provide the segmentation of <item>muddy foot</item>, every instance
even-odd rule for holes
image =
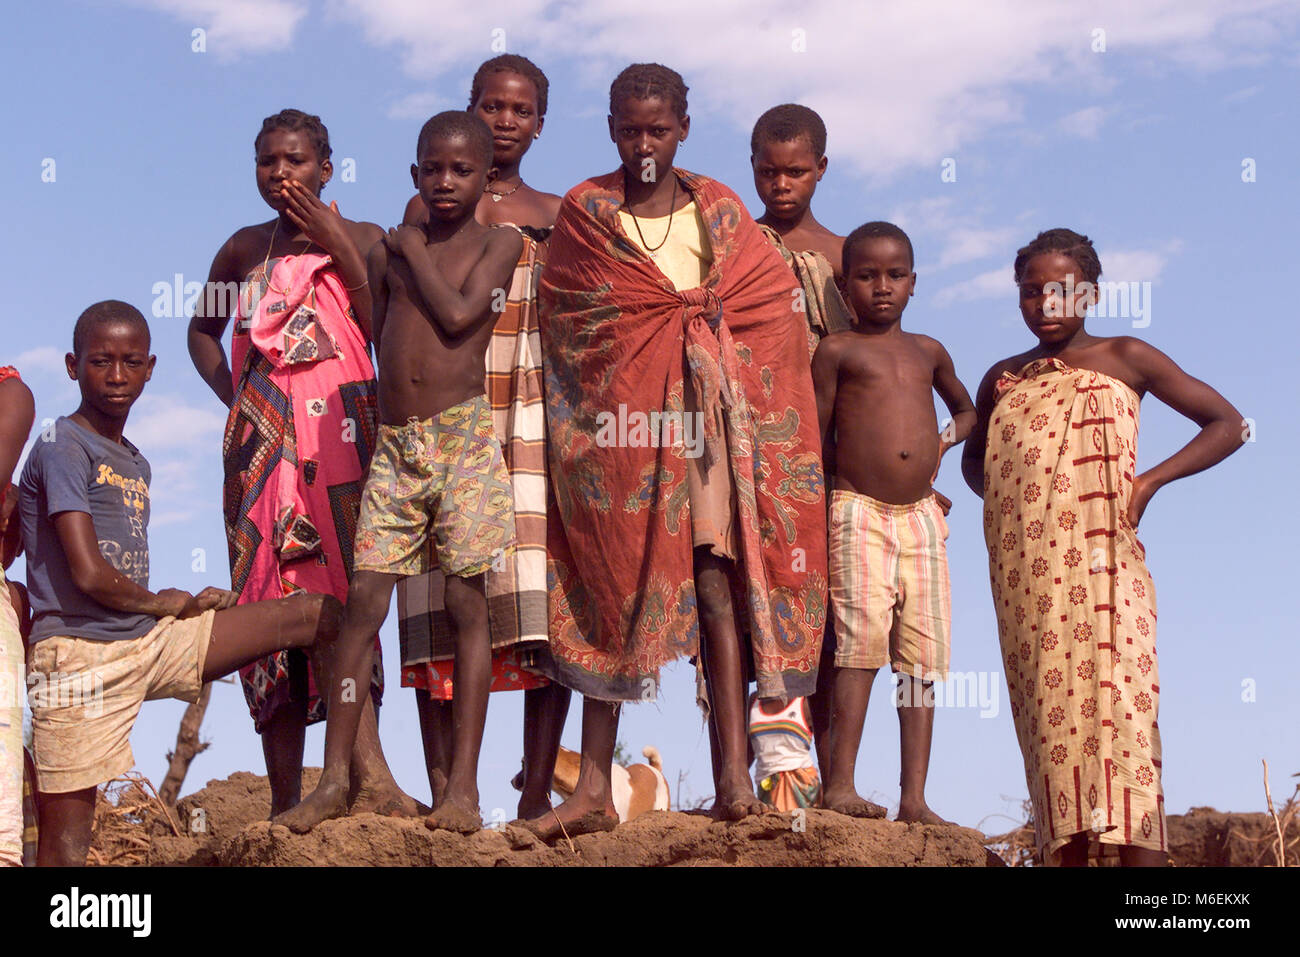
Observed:
[[[532,800],[522,796],[516,809],[518,818],[525,820],[541,818],[549,814],[551,806],[549,800]]]
[[[431,830],[446,830],[462,834],[473,834],[482,829],[481,815],[478,806],[471,809],[463,808],[447,799],[426,818],[425,825]]]
[[[395,784],[373,789],[362,787],[353,798],[348,808],[348,814],[374,813],[382,816],[399,817],[415,817],[430,813],[430,809],[403,792]]]
[[[566,833],[571,837],[581,834],[612,830],[620,821],[611,802],[603,807],[594,807],[588,803],[571,798],[553,809],[549,809],[535,817],[521,822],[523,826],[548,843],[563,837]]]
[[[896,819],[897,822],[918,823],[936,825],[953,825],[953,822],[944,819],[928,807],[928,805],[923,804],[918,808],[900,806]]]
[[[875,803],[862,798],[851,790],[846,793],[836,793],[828,792],[824,798],[825,808],[847,816],[866,819],[884,819],[887,815],[887,809]]]
[[[431,798],[434,807],[441,805],[445,799],[445,795],[448,784],[448,776],[440,769],[434,769],[430,774],[431,794]]]
[[[717,821],[738,821],[747,817],[764,814],[774,810],[768,805],[766,805],[746,786],[722,790],[718,794],[711,812],[713,819]]]
[[[546,818],[518,822],[542,840],[550,843],[566,836],[571,838],[584,834],[607,832],[615,829],[619,822],[619,818],[600,811],[590,811],[573,820],[564,822],[563,829],[555,816],[551,815],[548,823]]]
[[[272,823],[286,826],[294,833],[303,834],[309,832],[318,824],[324,821],[343,816],[347,813],[346,788],[340,784],[329,784],[322,781],[310,795],[294,807],[273,818]]]

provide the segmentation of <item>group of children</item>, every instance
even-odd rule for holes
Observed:
[[[549,84],[530,60],[506,54],[479,67],[467,111],[439,113],[420,129],[411,176],[416,192],[396,229],[349,221],[319,197],[332,172],[328,136],[319,118],[289,109],[266,120],[255,141],[258,189],[277,217],[235,232],[213,259],[211,284],[240,283],[238,303],[203,297],[189,331],[197,371],[231,410],[224,441],[226,522],[233,589],[148,591],[149,463],[122,430],[154,367],[148,324],[128,303],[98,302],[78,318],[67,363],[83,402],[36,441],[19,482],[31,609],[0,607],[0,652],[17,661],[13,632],[24,631],[28,679],[48,688],[94,680],[94,702],[31,695],[43,865],[85,860],[98,785],[133,765],[128,734],[144,699],[196,696],[204,682],[239,668],[266,754],[274,819],[300,832],[348,811],[415,814],[421,808],[392,781],[376,730],[383,685],[376,637],[398,588],[404,684],[415,687],[433,804],[427,825],[468,833],[480,828],[477,767],[490,691],[525,690],[523,824],[545,839],[615,826],[609,778],[621,701],[651,698],[663,663],[692,654],[709,730],[719,819],[813,805],[864,818],[886,814],[855,791],[856,760],[874,675],[887,664],[898,674],[902,772],[898,820],[942,823],[924,800],[934,714],[928,690],[949,664],[948,500],[931,488],[944,453],[966,440],[962,474],[984,502],[991,579],[1015,720],[1044,859],[1083,863],[1092,838],[1121,845],[1127,863],[1153,863],[1165,846],[1154,662],[1154,593],[1134,530],[1156,488],[1221,460],[1240,443],[1233,406],[1144,342],[1090,336],[1082,322],[1101,269],[1088,239],[1066,229],[1044,232],[1016,255],[1020,310],[1039,345],[992,366],[972,402],[942,344],[900,326],[916,284],[912,242],[896,225],[872,221],[841,238],[816,222],[809,204],[827,166],[825,125],[812,110],[787,103],[760,116],[751,142],[759,221],[726,186],[674,166],[691,126],[682,77],[657,63],[632,65],[612,83],[608,126],[621,166],[556,198],[524,185],[519,163],[544,126]],[[1149,391],[1202,426],[1183,451],[1139,476],[1135,448],[1138,398]],[[571,690],[583,692],[582,765],[574,795],[553,809],[548,793]],[[0,478],[11,475],[32,422],[31,393],[0,374]],[[598,442],[598,418],[627,408],[665,423],[653,441]],[[300,796],[304,727],[326,718],[325,771],[315,792]],[[0,737],[0,860],[17,751]],[[941,432],[933,406],[936,391],[952,417]],[[699,454],[683,433],[699,422]],[[234,319],[230,362],[221,340]]]

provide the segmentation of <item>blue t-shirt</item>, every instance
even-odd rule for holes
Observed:
[[[125,437],[119,445],[65,417],[61,417],[37,438],[25,464],[20,482],[22,528],[27,560],[27,581],[33,617],[31,642],[55,635],[107,640],[125,640],[139,637],[155,627],[155,617],[109,609],[81,591],[74,582],[52,517],[64,511],[83,511],[91,516],[101,555],[119,572],[148,589],[149,561],[148,539],[150,463]]]

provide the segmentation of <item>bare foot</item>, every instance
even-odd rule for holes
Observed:
[[[719,788],[711,814],[715,821],[738,821],[750,816],[765,814],[774,809],[761,801],[748,785],[748,781],[743,785]]]
[[[532,819],[523,821],[522,825],[544,841],[551,842],[567,833],[570,837],[580,833],[592,833],[597,831],[612,830],[620,821],[611,800],[602,805],[574,795],[555,808],[547,810]]]
[[[473,834],[482,829],[480,810],[476,805],[471,808],[464,808],[450,798],[441,803],[427,818],[424,824],[431,830],[446,830],[462,834]]]
[[[869,819],[884,819],[887,814],[887,809],[875,803],[862,798],[851,788],[841,791],[834,791],[828,790],[823,797],[824,806],[828,809],[850,817]]]
[[[282,806],[277,806],[277,802],[273,799],[270,815],[268,819],[274,821],[275,818],[297,806],[301,802],[301,797],[299,796],[290,801],[286,801]]]
[[[448,781],[447,775],[441,769],[435,769],[430,773],[431,793],[431,797],[434,807],[441,805],[445,798]]]
[[[916,806],[900,804],[899,810],[896,818],[897,822],[917,823],[937,825],[951,825],[955,822],[945,820],[929,808],[927,804],[923,802]]]
[[[340,783],[329,783],[322,780],[316,789],[305,799],[289,810],[274,817],[271,823],[285,825],[294,833],[303,834],[312,830],[315,826],[323,821],[343,816],[347,813],[346,788]]]
[[[518,818],[527,820],[541,817],[548,814],[552,805],[545,797],[539,799],[525,794],[521,796],[517,809]]]
[[[414,817],[429,813],[430,809],[403,792],[393,783],[378,788],[362,787],[350,796],[348,813],[352,815],[363,813],[375,813],[382,816],[401,817]]]

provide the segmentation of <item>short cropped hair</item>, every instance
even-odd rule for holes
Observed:
[[[654,98],[661,98],[667,101],[679,120],[687,116],[687,88],[682,77],[676,71],[657,63],[631,64],[615,78],[610,89],[610,115],[615,114],[619,105],[628,99],[644,100]]]
[[[417,163],[422,159],[431,140],[438,138],[450,139],[464,138],[475,148],[484,164],[490,168],[494,157],[492,132],[480,117],[468,111],[451,110],[440,113],[430,118],[421,128],[417,141]]]
[[[478,68],[472,80],[468,109],[473,110],[481,95],[488,77],[494,73],[509,72],[517,73],[534,84],[537,95],[538,115],[544,117],[547,110],[549,82],[543,71],[527,58],[517,54],[501,54],[482,63]]]
[[[751,154],[756,155],[763,146],[772,142],[787,143],[806,136],[815,157],[819,160],[825,155],[827,132],[822,118],[810,108],[798,104],[786,103],[769,109],[760,116],[754,127],[751,138]]]
[[[106,300],[91,305],[79,316],[75,324],[73,334],[73,353],[77,356],[82,355],[88,340],[94,330],[101,326],[113,324],[128,324],[143,330],[147,341],[151,342],[150,330],[146,320],[140,311],[128,303],[117,300]]]
[[[1068,228],[1055,228],[1041,232],[1028,244],[1017,251],[1013,269],[1015,281],[1019,284],[1029,260],[1038,254],[1054,252],[1062,254],[1074,260],[1079,267],[1085,280],[1095,284],[1101,275],[1102,268],[1091,239]]]
[[[842,271],[847,276],[852,251],[857,243],[870,238],[891,238],[902,242],[906,247],[909,259],[909,268],[914,268],[914,251],[909,237],[901,228],[889,222],[873,221],[862,225],[853,230],[844,241],[842,252]]]
[[[296,109],[286,109],[264,119],[260,130],[255,139],[254,147],[256,152],[260,147],[260,139],[269,132],[277,130],[292,132],[305,132],[312,142],[318,158],[321,163],[330,158],[332,152],[327,129],[319,117]]]

